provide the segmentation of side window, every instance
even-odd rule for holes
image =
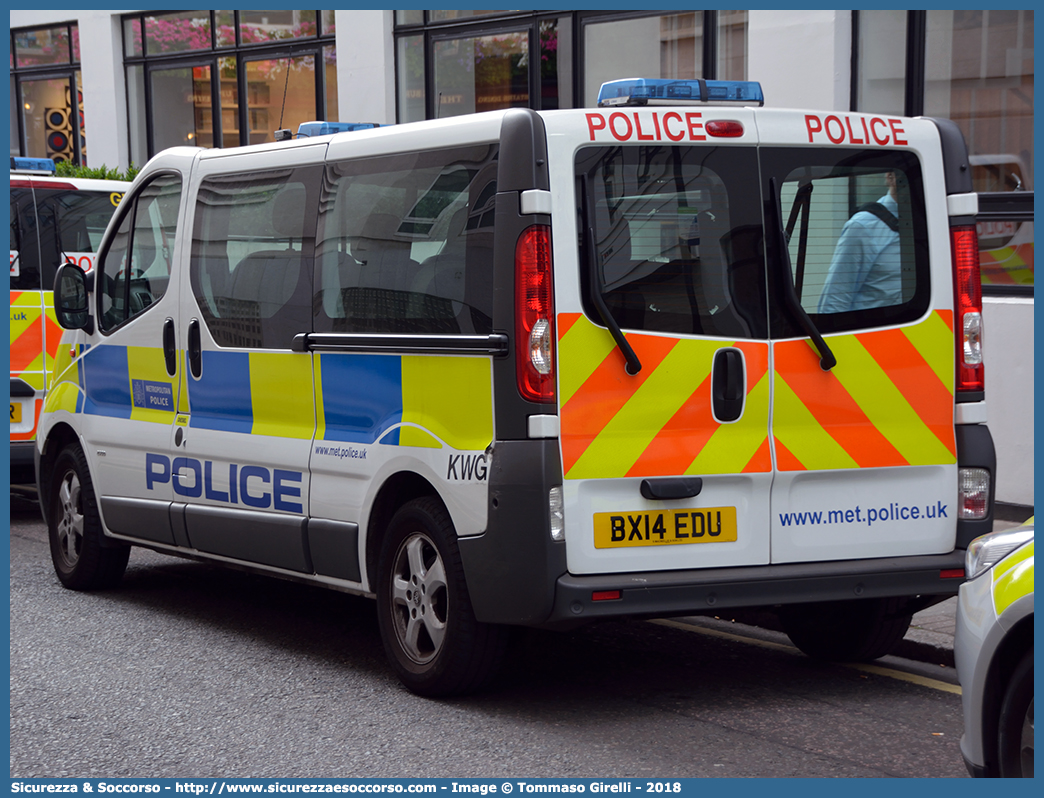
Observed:
[[[321,203],[316,261],[315,329],[320,332],[486,334],[492,331],[492,255],[497,168],[495,145],[483,145],[342,162],[328,166]]]
[[[99,284],[100,326],[103,331],[110,331],[146,310],[165,294],[170,280],[173,250],[181,196],[181,181],[178,175],[162,174],[145,185],[123,210],[117,232],[106,251],[100,254],[97,269]]]
[[[752,148],[699,147],[598,147],[581,148],[576,157],[575,172],[580,209],[580,254],[585,314],[599,325],[603,322],[592,296],[598,290],[616,324],[629,329],[742,338],[766,337],[765,282],[756,154]]]
[[[780,170],[780,199],[792,278],[802,306],[813,318],[821,333],[899,323],[915,319],[926,310],[929,293],[929,273],[925,214],[919,164],[912,153],[840,151],[839,155],[808,150],[766,155]]]
[[[208,329],[218,346],[281,349],[289,349],[295,334],[311,331],[311,265],[314,246],[315,214],[322,167],[316,166],[205,178],[198,192],[192,244],[190,274],[192,289]]]

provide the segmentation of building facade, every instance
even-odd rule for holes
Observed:
[[[96,165],[140,165],[158,151],[176,145],[226,147],[274,140],[274,131],[314,119],[400,123],[516,106],[547,109],[591,106],[602,81],[626,77],[750,79],[761,82],[769,106],[949,117],[961,127],[969,146],[977,191],[1033,190],[1033,10],[852,10],[586,11],[267,10],[263,11],[10,11],[10,152]],[[1018,244],[1021,227],[1012,221],[979,228],[985,239],[984,284],[991,427],[999,450],[998,500],[1017,504],[1033,504],[1033,244]]]

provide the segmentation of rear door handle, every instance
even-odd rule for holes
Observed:
[[[719,349],[715,355],[712,367],[712,407],[715,420],[721,423],[733,422],[739,419],[743,412],[746,393],[746,378],[744,357],[741,350],[733,348]]]
[[[679,477],[677,478],[664,478],[644,479],[640,485],[640,493],[644,498],[652,500],[670,500],[691,498],[699,495],[702,489],[702,477]]]

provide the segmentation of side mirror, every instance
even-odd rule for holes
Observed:
[[[57,321],[62,328],[72,330],[83,330],[88,334],[94,334],[94,323],[89,311],[89,299],[90,289],[87,276],[75,263],[68,262],[61,265],[56,273],[53,294],[54,307]]]

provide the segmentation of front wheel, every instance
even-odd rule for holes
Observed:
[[[887,655],[903,640],[913,616],[905,609],[905,603],[901,598],[886,599],[863,599],[784,606],[780,609],[779,616],[785,632],[797,648],[812,658],[833,661],[865,662]]]
[[[444,506],[435,498],[422,498],[407,503],[393,517],[380,548],[377,581],[378,618],[384,648],[399,678],[407,688],[417,694],[432,697],[464,694],[482,688],[495,673],[506,649],[507,633],[503,627],[477,622],[471,607],[453,525]]]
[[[1033,712],[1034,694],[1033,671],[1033,650],[1025,654],[1011,677],[1002,703],[999,721],[999,764],[1001,777],[1013,777],[1032,778],[1034,774],[1033,760],[1034,750],[1034,721]]]
[[[107,547],[103,545],[102,528],[92,482],[84,454],[78,445],[72,444],[61,451],[56,459],[52,474],[48,528],[51,555],[56,574],[65,587],[76,590],[89,590],[113,587],[121,580],[128,562],[130,546]]]

